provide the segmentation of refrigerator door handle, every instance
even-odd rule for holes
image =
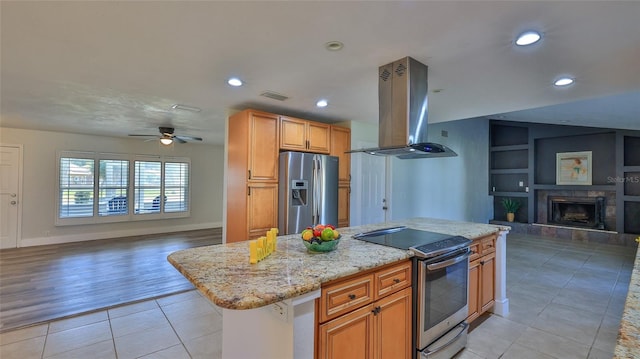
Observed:
[[[322,173],[323,169],[321,164],[322,162],[320,157],[316,154],[317,164],[316,197],[317,198],[316,211],[316,217],[318,224],[320,224],[321,218],[321,209],[324,204],[320,202],[324,199],[322,194],[324,190],[323,185],[323,177]]]

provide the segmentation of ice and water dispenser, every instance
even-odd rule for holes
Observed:
[[[308,184],[307,180],[292,180],[290,190],[290,206],[306,206],[308,202],[307,196],[308,194]]]

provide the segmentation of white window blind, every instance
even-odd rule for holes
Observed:
[[[188,195],[189,191],[189,164],[184,162],[166,162],[164,172],[164,192],[166,201],[164,204],[164,212],[183,212],[188,211],[189,207]]]
[[[129,183],[128,179],[129,175],[129,160],[113,160],[108,159],[99,161],[99,216],[127,215],[129,212],[128,189]]]
[[[162,190],[161,186],[162,182],[162,162],[158,161],[141,161],[137,160],[135,163],[134,176],[135,180],[134,189],[134,209],[136,214],[160,213],[161,203],[162,201],[160,197]]]
[[[59,168],[59,218],[67,218],[92,217],[94,212],[94,159],[71,157],[60,157]]]

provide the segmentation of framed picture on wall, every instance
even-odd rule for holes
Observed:
[[[556,153],[556,185],[592,185],[592,151],[583,151],[581,152],[572,152]]]

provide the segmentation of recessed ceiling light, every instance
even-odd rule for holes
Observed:
[[[541,35],[539,32],[535,31],[526,31],[519,35],[515,41],[516,45],[521,46],[526,46],[531,45],[537,42],[541,39]]]
[[[235,78],[232,78],[228,79],[227,83],[232,86],[237,87],[242,86],[243,84],[243,83],[240,79],[233,77]]]
[[[325,48],[330,51],[337,51],[341,50],[344,46],[344,45],[342,42],[338,41],[332,41],[325,43]]]
[[[558,87],[563,87],[568,86],[574,83],[575,80],[573,78],[567,77],[561,77],[554,81],[554,85]]]
[[[327,107],[328,103],[327,100],[322,99],[318,101],[317,100],[316,106],[322,108]]]

